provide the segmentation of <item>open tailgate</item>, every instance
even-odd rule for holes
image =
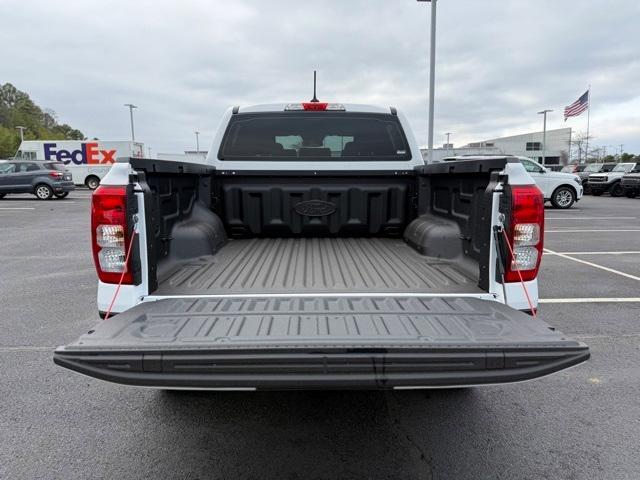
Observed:
[[[170,298],[142,304],[100,323],[74,343],[56,350],[53,358],[56,364],[93,377],[123,384],[166,388],[276,389],[428,387],[461,386],[521,381],[547,375],[587,360],[590,352],[585,344],[568,338],[542,321],[497,302],[459,297],[382,296],[227,296],[200,298]]]

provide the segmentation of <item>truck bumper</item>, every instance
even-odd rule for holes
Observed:
[[[533,379],[581,363],[589,358],[589,348],[582,343],[568,338],[542,321],[497,302],[473,298],[369,297],[284,298],[238,297],[183,299],[176,298],[144,303],[99,324],[73,344],[58,348],[53,355],[56,364],[92,377],[122,384],[162,388],[201,389],[341,389],[428,388],[504,383]]]

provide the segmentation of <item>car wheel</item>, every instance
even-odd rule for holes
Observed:
[[[629,191],[624,194],[629,198],[636,198],[638,194],[638,192],[634,191]]]
[[[556,208],[565,209],[570,208],[574,204],[576,196],[574,191],[569,187],[560,187],[555,190],[551,198],[552,205]]]
[[[51,199],[53,195],[53,191],[48,185],[44,184],[40,184],[35,187],[34,193],[38,199],[42,200],[46,200]]]
[[[58,199],[62,199],[66,198],[69,194],[69,192],[64,192],[60,193],[56,193],[55,195]]]
[[[611,196],[614,197],[621,197],[624,193],[624,191],[619,181],[611,187],[610,192]]]
[[[94,190],[98,187],[100,183],[100,179],[95,176],[91,176],[85,179],[85,184],[89,189]]]

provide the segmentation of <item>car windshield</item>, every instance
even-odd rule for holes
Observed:
[[[615,172],[628,172],[632,170],[635,164],[631,163],[622,163],[615,166],[612,171]]]
[[[602,164],[590,164],[583,170],[586,172],[599,172],[602,167]]]
[[[218,154],[219,160],[300,160],[298,159],[343,161],[364,160],[389,160],[398,161],[411,159],[411,153],[397,116],[391,114],[308,112],[276,112],[267,114],[237,114],[232,116]]]

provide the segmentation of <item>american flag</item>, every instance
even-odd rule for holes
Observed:
[[[589,90],[587,90],[580,98],[570,105],[565,107],[564,112],[564,120],[566,121],[568,117],[577,116],[584,112],[589,106]]]

